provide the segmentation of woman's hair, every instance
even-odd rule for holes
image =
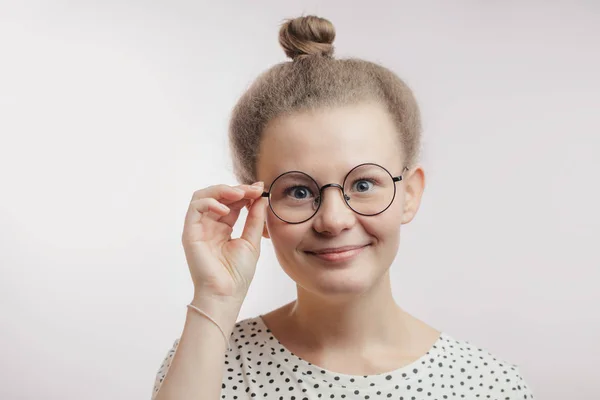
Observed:
[[[261,74],[241,97],[233,109],[229,127],[229,141],[235,176],[239,182],[249,184],[257,181],[256,168],[262,133],[269,122],[277,117],[302,111],[355,104],[375,100],[384,106],[392,117],[397,128],[399,143],[403,152],[404,166],[409,166],[416,162],[419,156],[421,132],[421,126],[419,109],[412,92],[406,84],[390,70],[374,63],[356,58],[342,59],[333,58],[335,30],[331,22],[326,19],[315,16],[304,16],[286,21],[280,28],[279,41],[290,61],[277,64]]]

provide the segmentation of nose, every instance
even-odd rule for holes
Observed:
[[[330,235],[337,235],[343,231],[353,226],[356,220],[355,213],[349,207],[344,200],[343,188],[337,184],[330,184],[323,187],[321,191],[320,206],[318,211],[314,218],[313,226],[316,231],[320,233],[327,233]],[[328,192],[326,189],[330,189]]]

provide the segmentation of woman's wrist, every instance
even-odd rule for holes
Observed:
[[[243,302],[233,299],[199,295],[195,294],[192,300],[189,304],[201,310],[207,314],[228,334],[229,334],[236,322]],[[195,310],[188,308],[189,311],[199,315]]]

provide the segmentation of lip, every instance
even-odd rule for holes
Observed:
[[[328,248],[322,249],[315,251],[306,251],[309,253],[316,254],[320,254],[339,253],[344,252],[355,249],[357,249],[367,246],[365,245],[351,245],[347,246],[343,246],[334,248]]]
[[[309,252],[305,252],[310,255],[329,262],[341,262],[348,261],[354,258],[360,254],[368,245],[363,246],[347,246],[334,249],[324,249],[319,253]]]

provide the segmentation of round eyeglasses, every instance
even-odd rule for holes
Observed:
[[[277,218],[291,224],[297,224],[305,222],[312,218],[318,211],[322,203],[323,190],[329,187],[336,187],[342,190],[344,199],[349,208],[358,214],[365,216],[373,216],[383,213],[393,202],[396,192],[396,183],[403,179],[402,175],[394,177],[388,170],[378,164],[370,163],[363,163],[350,170],[344,179],[343,185],[332,183],[321,186],[309,175],[300,171],[289,171],[278,176],[271,184],[268,192],[263,192],[262,197],[268,197],[270,208]],[[402,174],[409,168],[404,167]]]

